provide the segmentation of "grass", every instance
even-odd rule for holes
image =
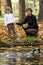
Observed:
[[[4,21],[5,20],[0,20],[0,23],[3,23]]]
[[[33,36],[28,36],[27,38],[26,36],[26,41],[29,42],[33,42],[37,40],[37,38]]]
[[[38,39],[36,39],[38,38],[33,36],[29,36],[27,37],[23,40],[19,42],[18,40],[14,41],[15,42],[21,43],[21,42],[25,43],[23,42],[28,43],[29,43],[37,41],[41,41]]]

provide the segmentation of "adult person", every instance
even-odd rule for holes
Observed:
[[[38,26],[36,16],[32,14],[33,10],[30,8],[29,7],[26,11],[27,15],[24,21],[22,22],[17,23],[17,25],[22,25],[22,26],[25,31],[27,35],[32,35],[36,36],[38,32]],[[29,24],[28,25],[25,29],[25,24]]]

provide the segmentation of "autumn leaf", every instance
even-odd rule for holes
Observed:
[[[1,40],[7,43],[10,42],[12,42],[14,38],[14,36],[12,32],[11,33],[11,38],[13,39],[9,39],[8,36],[8,30],[7,26],[3,26],[3,24],[0,24],[0,40]],[[15,30],[18,36],[18,39],[16,40],[21,41],[19,40],[26,37],[26,36],[25,32],[21,26],[15,25]]]

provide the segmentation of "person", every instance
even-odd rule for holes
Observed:
[[[27,37],[28,35],[37,36],[38,30],[38,26],[36,16],[31,13],[33,12],[31,8],[28,8],[26,11],[27,15],[24,21],[23,22],[15,23],[18,25],[22,25],[23,28],[26,33]],[[25,29],[25,24],[29,24],[28,25]]]
[[[5,26],[9,27],[8,28],[8,37],[11,38],[11,30],[13,32],[15,40],[17,37],[17,35],[15,31],[15,25],[14,27],[15,21],[15,19],[12,13],[11,12],[11,8],[10,7],[6,7],[5,9],[4,22]]]

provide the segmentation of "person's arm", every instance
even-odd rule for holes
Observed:
[[[17,23],[15,21],[15,18],[13,14],[12,15],[12,19],[13,23]]]
[[[19,22],[15,24],[19,25],[22,25],[27,23],[27,16],[23,22]]]
[[[28,22],[27,18],[27,16],[22,24],[26,24]]]
[[[4,19],[4,25],[7,26],[7,18],[5,14]]]

